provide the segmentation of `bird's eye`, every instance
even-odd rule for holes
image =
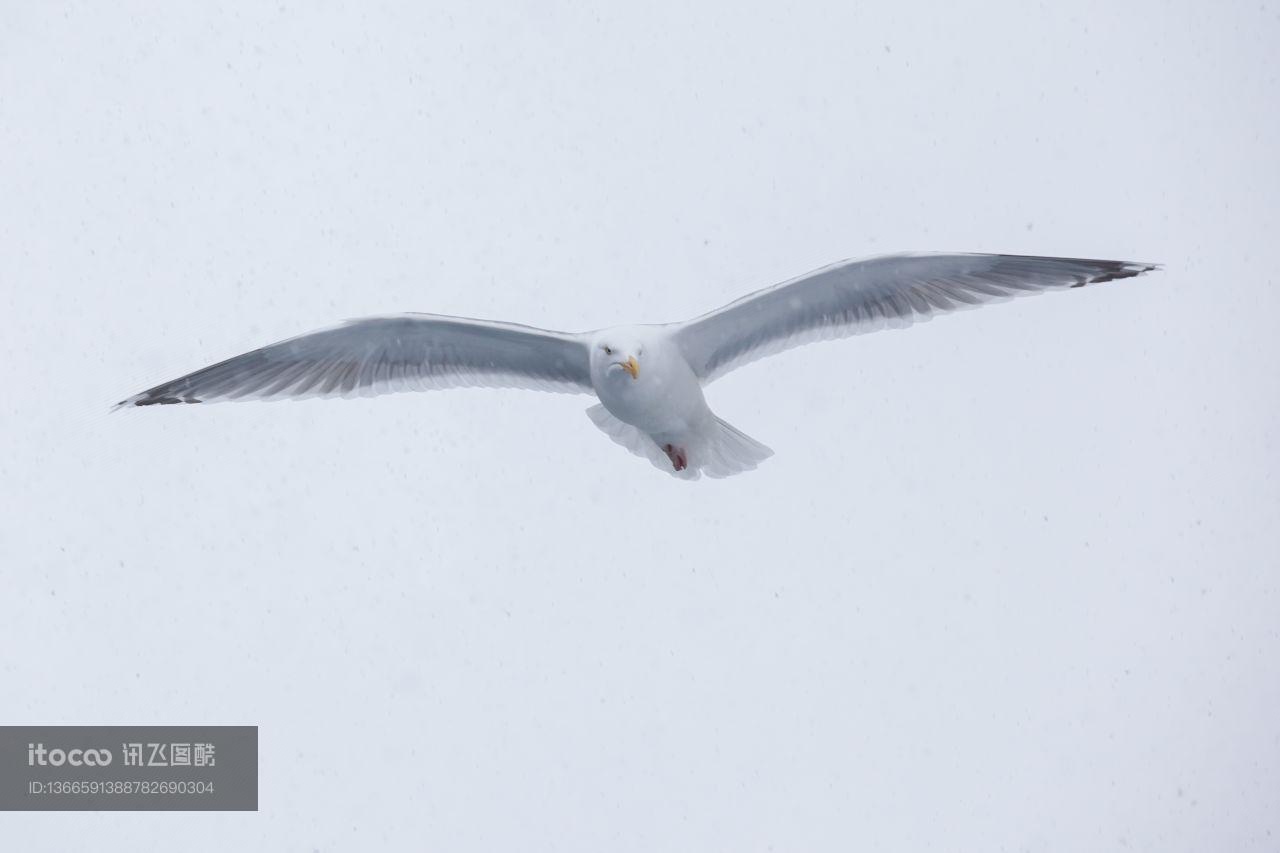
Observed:
[[[608,346],[604,346],[604,350],[606,354],[611,355],[613,352],[612,348]]]

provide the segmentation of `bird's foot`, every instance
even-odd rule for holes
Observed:
[[[667,455],[676,471],[684,471],[687,467],[687,454],[685,448],[679,448],[669,443],[664,445],[662,449]]]

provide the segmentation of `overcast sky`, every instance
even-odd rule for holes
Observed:
[[[137,6],[5,2],[0,37],[0,718],[8,723],[235,723],[261,726],[259,813],[0,814],[0,845],[12,850],[553,851],[1275,850],[1280,843],[1280,519],[1277,309],[1280,8],[1273,3],[821,5],[511,3],[502,8],[244,3]],[[170,407],[106,414],[115,400],[209,362],[348,317],[409,310],[503,319],[568,330],[684,318],[837,259],[898,250],[994,251],[1162,261],[1160,274],[1000,305],[911,328],[795,350],[735,372],[707,389],[716,412],[777,452],[760,470],[724,481],[678,482],[615,446],[582,415],[589,398],[479,389],[345,401]]]

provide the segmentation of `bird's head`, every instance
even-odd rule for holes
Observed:
[[[623,330],[610,330],[597,336],[593,344],[591,354],[592,374],[605,378],[629,377],[630,381],[639,380],[644,354],[644,345],[638,336]]]

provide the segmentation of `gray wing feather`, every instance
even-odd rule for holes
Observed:
[[[1026,295],[1131,277],[1158,268],[1153,264],[1105,260],[982,254],[899,254],[840,262],[755,293],[676,327],[674,335],[695,373],[706,382],[764,356],[807,343],[890,328],[902,328],[938,314]]]
[[[579,336],[517,325],[422,314],[407,314],[354,320],[254,350],[162,384],[122,401],[117,407],[230,400],[266,400],[340,396],[345,397],[468,386],[507,387],[566,392],[591,392],[588,346]]]

